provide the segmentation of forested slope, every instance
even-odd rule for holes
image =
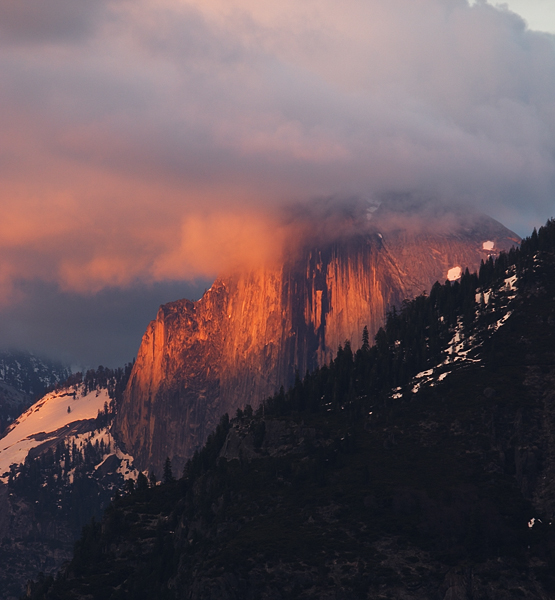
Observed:
[[[175,480],[167,463],[163,485],[157,486],[140,476],[136,490],[114,500],[101,521],[86,527],[70,565],[54,580],[37,581],[30,590],[31,598],[188,598],[192,599],[299,598],[365,598],[446,599],[554,598],[555,537],[552,525],[555,493],[555,221],[551,221],[513,251],[483,265],[477,276],[466,272],[458,283],[433,286],[430,294],[406,303],[400,311],[391,313],[375,341],[354,353],[346,342],[330,364],[297,380],[292,389],[267,399],[255,412],[248,405],[230,420],[226,415],[202,451],[189,460],[181,479]]]

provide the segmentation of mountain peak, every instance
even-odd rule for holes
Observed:
[[[332,202],[303,208],[291,217],[291,230],[299,233],[282,262],[221,276],[197,303],[183,300],[164,305],[146,330],[116,421],[116,428],[125,445],[141,466],[160,473],[166,456],[170,456],[179,470],[196,449],[200,448],[224,412],[232,413],[246,403],[256,407],[262,399],[293,382],[297,372],[302,374],[328,362],[346,339],[359,348],[363,329],[366,325],[371,339],[383,323],[388,309],[430,289],[434,282],[446,280],[452,270],[475,269],[494,252],[483,244],[491,241],[496,252],[509,249],[518,237],[488,216],[446,210],[430,202],[415,217],[416,203],[401,197],[396,203],[384,202],[378,206],[356,201],[339,206]]]

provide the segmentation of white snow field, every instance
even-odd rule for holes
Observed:
[[[459,265],[448,270],[447,277],[448,281],[454,281],[459,280],[462,274],[462,269]]]
[[[27,455],[32,448],[48,440],[56,437],[55,432],[61,428],[77,421],[92,419],[97,417],[99,410],[104,410],[104,403],[111,403],[106,389],[92,391],[81,396],[83,388],[82,384],[74,388],[55,391],[47,394],[33,405],[15,421],[11,424],[4,436],[0,440],[0,475],[5,477],[11,464],[20,464],[24,462]]]

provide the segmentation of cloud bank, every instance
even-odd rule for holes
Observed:
[[[0,0],[0,301],[7,305],[21,298],[23,282],[40,281],[68,293],[97,294],[101,290],[209,276],[245,260],[268,256],[284,242],[275,214],[284,203],[337,194],[370,198],[389,192],[417,191],[452,201],[473,203],[523,234],[552,215],[555,178],[555,36],[528,30],[523,20],[506,8],[461,0],[280,0],[98,0],[51,0]]]

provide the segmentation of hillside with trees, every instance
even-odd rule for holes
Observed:
[[[484,264],[478,274],[464,273],[459,281],[442,285],[392,311],[371,346],[368,339],[356,353],[346,341],[330,364],[297,379],[293,387],[265,400],[256,411],[247,405],[230,418],[225,414],[203,449],[188,462],[182,474],[173,474],[168,460],[162,485],[142,475],[134,488],[116,496],[102,519],[86,525],[71,562],[56,578],[43,578],[30,585],[28,597],[50,599],[98,598],[115,599],[185,598],[193,600],[305,598],[384,598],[460,600],[513,598],[546,599],[555,596],[555,536],[552,525],[555,509],[555,353],[555,221],[551,220],[514,250]]]

